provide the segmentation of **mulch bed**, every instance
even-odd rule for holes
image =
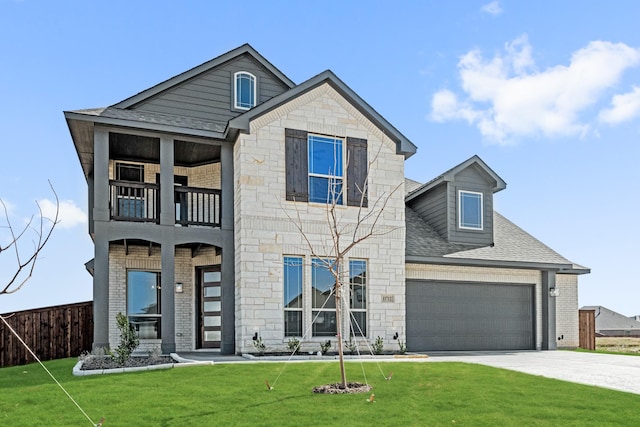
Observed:
[[[365,393],[371,391],[372,387],[369,385],[356,382],[348,382],[346,388],[343,387],[341,383],[337,383],[324,385],[313,388],[313,393],[332,394],[344,394],[361,393]]]
[[[176,363],[174,359],[169,356],[151,357],[131,357],[123,364],[118,363],[117,361],[107,356],[91,356],[82,360],[81,370],[97,370],[136,367],[141,367],[161,364]]]

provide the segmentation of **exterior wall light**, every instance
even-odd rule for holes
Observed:
[[[175,284],[175,292],[178,293],[183,293],[183,283],[179,282],[178,282],[176,283]]]

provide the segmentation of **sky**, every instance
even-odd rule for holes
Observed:
[[[93,245],[87,231],[87,186],[62,111],[109,106],[247,42],[297,84],[329,68],[418,147],[418,153],[405,162],[406,177],[425,182],[476,154],[507,182],[507,188],[493,196],[496,210],[568,259],[592,270],[579,278],[579,305],[602,305],[628,316],[640,314],[640,280],[635,272],[635,246],[640,236],[634,217],[640,210],[640,167],[640,32],[637,28],[640,2],[634,1],[451,1],[346,1],[300,2],[118,1],[100,2],[72,1],[0,0],[0,196],[14,229],[21,229],[31,215],[51,216],[52,185],[60,201],[60,221],[40,257],[30,280],[17,293],[0,295],[0,313],[92,300],[92,279],[83,265],[93,257]],[[8,282],[18,262],[14,251],[0,252],[0,285]],[[6,218],[0,210],[0,248],[9,242]],[[19,248],[26,255],[36,235],[29,229]]]

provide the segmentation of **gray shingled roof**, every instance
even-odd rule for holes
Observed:
[[[106,117],[127,120],[144,123],[150,123],[190,129],[201,130],[224,133],[226,126],[226,122],[217,122],[210,120],[201,120],[182,116],[137,110],[108,107],[101,112],[100,117]]]
[[[406,223],[406,255],[409,260],[426,259],[433,261],[439,258],[441,263],[450,263],[454,264],[469,261],[489,266],[493,264],[535,265],[556,266],[562,270],[572,270],[577,273],[589,272],[587,268],[573,263],[510,221],[499,213],[494,211],[494,244],[490,246],[482,246],[449,242],[441,236],[411,208],[406,207],[405,213]],[[405,179],[405,193],[409,194],[422,187],[420,183],[413,180]]]
[[[602,306],[586,306],[581,308],[581,310],[595,310],[596,331],[613,330],[640,330],[640,323],[632,318],[628,317]]]
[[[510,261],[517,262],[531,262],[551,264],[574,264],[495,211],[494,212],[494,246],[485,247],[449,254],[448,257],[457,258]]]

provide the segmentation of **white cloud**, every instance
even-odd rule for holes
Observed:
[[[628,93],[615,95],[612,99],[611,104],[611,108],[605,109],[600,112],[599,117],[600,121],[613,125],[639,117],[640,117],[640,87],[634,86],[633,91]]]
[[[640,63],[640,51],[621,43],[594,41],[573,53],[569,65],[557,65],[541,71],[536,70],[532,55],[532,49],[525,35],[505,45],[503,53],[495,54],[491,59],[484,59],[480,50],[472,50],[461,57],[458,64],[462,88],[467,99],[460,100],[452,91],[440,91],[433,95],[431,118],[437,121],[463,119],[477,127],[486,139],[500,143],[507,143],[520,136],[541,134],[547,137],[570,135],[582,136],[591,130],[591,125],[583,122],[581,114],[600,100],[607,90],[616,84],[625,70]],[[633,101],[625,98],[618,101],[621,105]]]
[[[59,206],[59,212],[58,219],[59,221],[58,228],[71,228],[77,225],[87,223],[87,215],[71,200],[67,200],[65,201],[60,201]],[[56,206],[55,202],[48,199],[43,199],[38,201],[40,208],[41,208],[43,217],[53,220],[56,214]]]
[[[503,11],[498,1],[496,0],[482,6],[481,9],[482,12],[490,14],[495,16],[501,14]]]

